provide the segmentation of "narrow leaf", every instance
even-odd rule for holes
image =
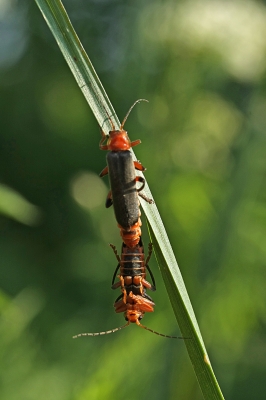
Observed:
[[[155,250],[158,263],[179,325],[184,338],[190,338],[185,340],[185,343],[204,397],[207,400],[224,399],[212,369],[188,295],[179,269],[168,238],[157,208],[155,204],[151,205],[140,199],[143,208],[148,220],[150,233]],[[119,121],[103,87],[87,55],[78,38],[63,6],[60,0],[35,0],[41,11],[61,50],[78,84],[89,104],[99,124],[106,133],[112,128],[108,117],[112,116],[112,119],[118,129],[120,125]],[[146,183],[144,194],[148,197],[152,197],[147,184]]]

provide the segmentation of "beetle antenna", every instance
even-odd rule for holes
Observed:
[[[75,339],[84,336],[100,336],[116,332],[117,331],[121,330],[129,326],[130,322],[128,322],[128,323],[122,326],[106,331],[102,332],[88,333],[81,333],[74,336],[73,335],[73,339]]]
[[[142,323],[137,323],[137,325],[144,329],[153,333],[160,336],[173,339],[188,339],[186,338],[180,337],[167,335],[160,333],[149,328],[144,325],[140,324]]]
[[[121,125],[120,129],[122,130],[127,119],[131,111],[136,104],[142,101],[148,102],[148,100],[144,99],[139,99],[137,100],[136,100],[132,106],[131,106],[124,119]]]

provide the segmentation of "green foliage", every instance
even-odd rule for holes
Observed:
[[[147,168],[146,174],[179,262],[212,363],[226,398],[239,399],[264,399],[265,292],[264,288],[265,260],[265,99],[264,57],[265,51],[265,9],[263,4],[231,2],[225,10],[223,2],[150,2],[100,4],[69,0],[66,4],[70,17],[110,96],[119,116],[123,116],[136,98],[147,98],[151,103],[136,108],[126,123],[131,140],[141,138],[143,144],[136,149],[138,157]],[[110,240],[119,246],[120,240],[112,213],[103,207],[107,189],[96,175],[104,167],[104,154],[98,151],[99,129],[67,67],[35,4],[31,2],[7,3],[0,8],[0,19],[5,21],[0,64],[1,133],[0,137],[1,189],[0,249],[1,259],[1,320],[0,331],[1,399],[41,399],[102,399],[109,398],[198,399],[202,398],[184,349],[186,343],[160,338],[133,326],[124,331],[105,337],[72,341],[71,336],[84,330],[97,331],[121,325],[121,316],[113,314],[112,303],[117,295],[108,289],[116,262],[108,246]],[[145,316],[145,324],[155,330],[171,334],[178,334],[166,293],[156,269],[156,263],[151,259],[151,266],[157,278],[156,313]],[[143,226],[145,244],[149,238]]]
[[[156,206],[154,205],[148,207],[142,199],[143,207],[150,222],[149,226],[153,244],[155,245],[158,263],[162,271],[166,287],[182,333],[187,341],[187,349],[205,399],[219,399],[223,397],[213,372],[188,295],[168,238]],[[102,126],[107,117],[111,115],[112,106],[106,103],[110,103],[96,74],[74,31],[61,2],[57,0],[36,0],[37,3],[45,18],[73,74],[100,125]],[[148,191],[150,197],[149,189],[146,181],[146,195]]]

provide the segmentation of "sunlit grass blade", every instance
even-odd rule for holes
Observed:
[[[62,53],[74,76],[87,101],[91,108],[100,126],[107,133],[111,129],[111,125],[108,116],[112,116],[112,120],[118,129],[120,125],[112,105],[95,71],[93,66],[80,41],[70,21],[62,2],[58,0],[35,0],[41,11],[49,27],[55,38]]]
[[[155,252],[156,258],[163,277],[166,288],[180,329],[190,358],[205,399],[223,399],[223,396],[211,366],[209,359],[189,298],[179,269],[165,230],[160,217],[152,217],[150,221],[153,225],[153,229],[148,221],[149,230]],[[156,208],[152,214],[157,214],[158,210]]]
[[[178,267],[169,241],[156,206],[148,204],[141,199],[142,205],[148,219],[151,238],[154,246],[158,263],[178,322],[183,336],[190,338],[185,343],[203,394],[204,398],[208,400],[223,399],[223,397],[210,364],[208,357],[192,307],[180,272]],[[77,82],[89,104],[100,126],[102,126],[104,131],[108,132],[111,126],[107,116],[111,116],[114,123],[119,127],[119,121],[99,79],[72,26],[65,10],[62,4],[59,0],[35,0],[39,7],[61,50]],[[152,197],[149,190],[148,185],[145,185],[145,196]]]

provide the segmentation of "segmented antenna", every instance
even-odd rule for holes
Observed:
[[[127,119],[131,111],[136,104],[142,101],[149,102],[148,100],[144,99],[139,99],[135,101],[128,111],[120,127],[120,130],[122,130]],[[102,104],[103,107],[107,115],[107,119],[108,119],[111,125],[112,129],[112,131],[115,131],[115,126],[111,118],[111,117],[108,112],[104,105]],[[103,125],[105,121],[106,120],[104,120]]]
[[[129,326],[130,322],[128,322],[124,325],[107,331],[102,332],[88,333],[81,333],[76,335],[72,337],[74,339],[85,336],[100,336],[113,333],[123,329]],[[181,337],[166,335],[153,330],[143,325],[138,321],[135,323],[140,327],[146,330],[155,334],[166,338],[176,339],[180,339],[187,340],[185,339],[190,339],[192,338]]]
[[[131,111],[136,104],[142,101],[148,102],[148,100],[144,99],[139,99],[137,100],[136,100],[132,106],[131,106],[124,119],[121,125],[120,130],[122,130],[127,119]]]
[[[137,325],[144,329],[153,333],[160,336],[173,339],[185,339],[182,337],[172,336],[163,334],[153,330],[143,325],[142,325],[138,320]]]
[[[84,336],[99,336],[107,334],[113,333],[129,326],[130,322],[128,322],[128,323],[122,326],[106,331],[102,332],[88,333],[81,333],[76,335],[72,337],[73,339],[78,338]]]
[[[104,119],[102,126],[103,126],[106,120],[110,120],[109,121],[111,125],[112,129],[113,132],[115,130],[115,126],[111,118],[111,117],[108,112],[104,105],[102,105],[107,115],[107,118]]]

